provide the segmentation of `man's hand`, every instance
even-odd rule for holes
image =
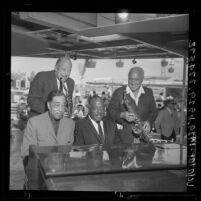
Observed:
[[[147,121],[145,121],[143,127],[143,128],[145,131],[146,132],[150,132],[151,131],[151,127],[149,122]]]
[[[128,121],[128,122],[132,122],[136,119],[135,118],[134,114],[126,111],[124,113],[123,111],[120,115],[120,117]]]

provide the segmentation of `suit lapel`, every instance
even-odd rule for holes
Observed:
[[[141,96],[139,98],[137,109],[139,116],[140,114],[140,112],[143,111],[143,107],[145,106],[145,100],[144,102],[145,99],[144,98],[145,94],[141,94]]]
[[[57,79],[56,78],[55,71],[52,71],[52,76],[50,77],[51,85],[52,85],[54,89],[58,90]]]
[[[109,138],[110,134],[108,133],[109,129],[109,126],[107,121],[104,117],[103,121],[104,133],[104,144],[107,144],[109,142]]]
[[[56,141],[57,143],[57,138],[55,134],[53,126],[49,116],[48,112],[45,113],[45,119],[44,117],[45,121],[46,127],[47,128],[49,132],[48,132]]]
[[[100,143],[102,143],[100,137],[95,128],[89,117],[87,116],[86,120],[87,120],[89,125],[91,128],[93,135],[97,138]]]
[[[134,112],[135,110],[138,114],[138,110],[136,104],[134,99],[133,101],[133,98],[129,95],[131,94],[127,94],[127,97],[129,100],[130,105],[134,108]]]
[[[62,130],[63,126],[63,118],[62,118],[59,123],[57,134],[57,138],[59,139],[59,138],[62,134],[63,128]]]

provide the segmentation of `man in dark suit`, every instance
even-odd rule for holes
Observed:
[[[175,106],[176,103],[175,102],[173,98],[169,97],[167,97],[165,101],[164,99],[164,103],[165,107],[159,111],[158,115],[155,121],[155,126],[157,133],[161,134],[161,139],[164,140],[173,140],[175,143],[176,139],[176,136],[179,135],[179,126],[180,124],[177,112]]]
[[[67,56],[61,56],[57,61],[55,67],[55,69],[51,71],[46,71],[40,72],[36,75],[31,83],[27,101],[30,108],[29,117],[30,117],[44,113],[47,109],[46,105],[47,97],[50,92],[54,90],[59,90],[63,91],[67,98],[68,106],[68,110],[66,110],[65,116],[70,116],[72,113],[72,96],[74,88],[75,82],[74,84],[74,80],[69,77],[71,72],[72,67],[72,63],[69,57]]]
[[[140,142],[138,134],[133,132],[132,126],[135,121],[135,115],[131,112],[129,112],[123,103],[124,93],[129,101],[130,107],[132,107],[135,112],[140,118],[144,122],[143,127],[145,131],[150,131],[153,123],[157,115],[157,111],[155,102],[152,90],[146,87],[142,86],[142,84],[144,77],[144,70],[140,67],[134,67],[129,70],[128,76],[128,84],[119,88],[115,90],[112,96],[107,112],[110,117],[117,123],[118,130],[120,134],[120,137],[123,143],[138,143]]]
[[[97,95],[92,97],[89,101],[89,106],[88,104],[89,110],[88,116],[78,121],[75,126],[74,143],[76,145],[83,145],[100,144],[111,145],[117,143],[118,143],[118,136],[116,136],[116,132],[117,130],[116,125],[109,117],[105,117],[105,112],[103,100],[98,96]]]

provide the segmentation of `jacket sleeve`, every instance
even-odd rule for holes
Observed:
[[[85,144],[84,137],[82,131],[82,129],[80,128],[78,123],[75,124],[74,139],[74,145],[84,145]]]
[[[73,79],[69,78],[69,80],[67,80],[67,84],[69,92],[69,96],[71,100],[70,109],[70,114],[72,114],[73,110],[73,95],[75,83]]]
[[[75,128],[75,124],[73,120],[72,122],[72,132],[70,136],[70,140],[68,141],[68,145],[72,145],[74,142],[74,136]]]
[[[122,124],[123,124],[123,120],[120,117],[121,111],[119,103],[120,101],[121,96],[120,95],[119,91],[115,90],[113,94],[110,102],[108,106],[107,113],[107,114],[111,119],[117,123]]]
[[[36,131],[33,124],[32,119],[29,119],[26,127],[24,133],[23,140],[21,148],[21,155],[24,159],[24,157],[29,155],[29,146],[32,145],[36,145],[37,147],[37,140]]]
[[[161,123],[163,120],[163,111],[160,111],[158,114],[158,115],[155,121],[155,127],[158,134],[162,134]]]
[[[157,116],[158,112],[156,106],[155,100],[153,94],[153,92],[150,88],[150,92],[149,103],[150,105],[148,114],[147,121],[151,122],[149,123],[152,124],[153,124]]]
[[[45,104],[43,100],[43,90],[44,90],[42,74],[39,72],[34,78],[32,82],[31,83],[29,92],[27,101],[29,106],[30,106],[31,110],[39,114],[44,113],[45,111]]]

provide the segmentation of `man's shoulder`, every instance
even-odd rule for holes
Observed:
[[[49,77],[54,75],[54,70],[50,71],[41,71],[36,74],[35,78],[42,78],[43,79],[47,77],[48,79]]]
[[[46,118],[47,114],[47,112],[40,114],[29,118],[29,121],[32,122],[37,122],[40,121],[38,122],[42,121]]]
[[[126,88],[126,86],[123,86],[118,88],[113,92],[118,93],[122,93]]]
[[[87,125],[88,125],[90,120],[89,121],[89,117],[85,117],[85,118],[80,119],[74,124],[78,127],[79,127],[82,126],[80,127]]]
[[[84,125],[87,121],[88,123],[89,118],[87,117],[83,117],[85,118],[80,119],[77,121],[76,122],[77,125],[82,124],[84,123]]]
[[[69,77],[67,80],[68,83],[73,84],[75,83],[74,79],[73,79]]]
[[[73,124],[74,126],[75,122],[70,118],[63,118],[62,121],[66,123],[64,124]]]
[[[111,118],[109,115],[106,115],[103,119],[103,121],[111,123],[115,123]]]
[[[152,89],[148,87],[144,86],[143,87],[143,88],[146,94],[147,93],[153,93]]]

